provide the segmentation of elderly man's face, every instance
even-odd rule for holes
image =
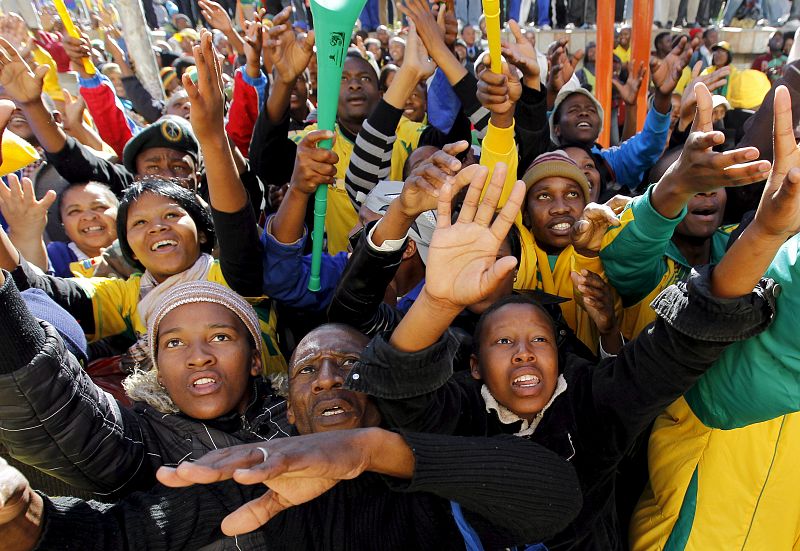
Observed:
[[[368,342],[367,337],[352,328],[339,325],[324,325],[309,333],[296,348],[289,366],[289,393],[287,419],[302,434],[377,426],[380,421],[380,414],[367,395],[343,389],[343,384],[351,368],[359,358]]]

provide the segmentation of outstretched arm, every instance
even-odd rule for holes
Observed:
[[[45,77],[49,69],[46,65],[30,67],[21,57],[14,47],[4,38],[0,38],[0,83],[8,94],[22,109],[30,126],[42,148],[48,152],[59,152],[64,148],[66,141],[66,135],[57,124],[41,99]]]
[[[7,175],[8,185],[0,181],[0,210],[9,226],[9,236],[22,255],[30,262],[44,271],[48,271],[48,261],[47,252],[43,239],[43,233],[47,223],[47,211],[56,199],[56,193],[50,189],[41,200],[37,200],[35,196],[32,181],[28,178],[23,178],[22,183],[14,173]]]
[[[405,59],[379,104],[362,126],[356,139],[345,177],[345,186],[352,203],[357,210],[365,196],[381,180],[389,177],[393,147],[396,140],[397,125],[401,119],[406,101],[420,81],[424,80],[432,74],[434,67],[413,26],[407,40]]]
[[[0,360],[0,439],[15,458],[71,485],[91,491],[106,494],[113,493],[134,482],[138,473],[152,478],[152,471],[146,472],[150,465],[145,456],[139,416],[119,406],[113,398],[94,384],[73,355],[67,349],[55,328],[41,323],[32,316],[14,283],[5,273],[0,288],[0,308],[5,313],[0,319],[0,341],[8,345]],[[62,311],[63,319],[68,319],[68,314]]]
[[[437,197],[442,185],[453,179],[453,175],[460,169],[461,164],[454,156],[469,146],[465,141],[447,146],[417,167],[407,179],[400,197],[390,203],[387,213],[375,226],[364,228],[364,234],[355,247],[337,287],[328,311],[329,321],[348,323],[371,337],[380,331],[394,328],[401,316],[400,310],[383,302],[386,292],[408,250],[406,238],[412,225],[419,215],[436,207]],[[389,247],[384,246],[387,240],[395,242]]]
[[[275,16],[272,27],[268,31],[265,46],[273,63],[275,78],[271,92],[267,102],[267,112],[269,119],[273,124],[278,124],[288,110],[291,92],[299,75],[305,70],[313,54],[314,38],[313,31],[303,38],[296,37],[293,30],[290,19],[292,8],[288,7]]]
[[[470,512],[481,517],[481,536],[487,531],[494,548],[527,541],[539,541],[558,532],[573,518],[580,505],[577,479],[570,464],[548,450],[527,440],[512,437],[474,438],[409,433],[399,434],[377,428],[322,433],[230,448],[210,453],[194,463],[183,463],[176,469],[162,468],[158,475],[163,484],[171,486],[213,482],[232,478],[242,484],[265,484],[271,489],[260,498],[246,504],[223,521],[223,531],[228,534],[239,534],[256,529],[285,509],[313,499],[342,480],[352,479],[365,471],[386,475],[391,488],[406,493],[424,491],[458,503]],[[436,476],[435,471],[446,466],[446,474]]]
[[[437,227],[430,245],[426,270],[426,283],[418,299],[392,335],[390,345],[403,352],[415,352],[425,349],[438,341],[462,309],[487,297],[516,265],[515,257],[496,258],[497,253],[522,205],[525,190],[522,182],[516,182],[505,204],[493,222],[496,207],[501,196],[506,175],[506,165],[497,163],[483,198],[481,197],[489,170],[481,166],[464,168],[457,177],[455,185],[445,184],[440,192],[437,213]],[[457,223],[451,224],[451,202],[457,190],[470,183]]]
[[[800,149],[795,140],[790,94],[786,86],[779,86],[775,91],[773,132],[774,154],[773,166],[754,219],[726,254],[716,269],[712,281],[712,289],[716,295],[727,298],[740,296],[749,292],[763,275],[780,247],[800,230]]]
[[[711,96],[704,84],[697,84],[695,88],[697,99],[697,111],[693,130],[677,162],[672,165],[658,183],[641,196],[636,198],[620,216],[621,230],[610,232],[604,237],[600,253],[610,282],[618,291],[627,305],[636,303],[652,291],[663,275],[663,254],[675,228],[682,218],[687,204],[694,195],[726,186],[745,185],[762,180],[768,173],[771,164],[765,161],[757,161],[758,153],[754,148],[743,148],[717,154],[711,147],[724,141],[724,134],[713,130],[711,119]]]
[[[263,266],[259,252],[261,247],[255,215],[250,205],[248,194],[243,185],[224,128],[224,97],[220,67],[210,31],[202,31],[200,45],[194,47],[193,52],[197,68],[197,85],[186,74],[183,83],[192,102],[191,123],[200,144],[205,163],[210,203],[215,220],[220,252],[220,263],[226,282],[242,296],[261,296]]]

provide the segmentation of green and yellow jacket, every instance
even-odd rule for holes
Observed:
[[[777,312],[769,329],[757,336],[730,346],[710,370],[681,398],[676,401],[657,419],[650,438],[648,451],[650,483],[632,519],[630,529],[632,550],[696,551],[716,549],[755,550],[800,550],[800,502],[797,498],[800,476],[796,461],[800,454],[800,395],[800,347],[797,343],[798,313],[800,309],[800,264],[798,258],[800,235],[796,235],[783,246],[766,274],[781,286],[772,292],[777,296]]]
[[[623,312],[621,330],[626,340],[632,340],[647,326],[655,320],[656,316],[650,304],[661,292],[672,284],[687,279],[692,268],[671,239],[675,229],[685,215],[686,209],[675,219],[665,218],[654,209],[651,202],[652,186],[644,195],[634,198],[620,216],[620,226],[609,229],[603,239],[600,254],[608,281],[615,289],[622,300]],[[711,252],[711,264],[717,264],[724,254],[730,234],[737,226],[732,225],[719,228],[712,237]]]

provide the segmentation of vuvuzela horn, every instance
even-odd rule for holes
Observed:
[[[311,0],[310,4],[313,17],[318,71],[318,129],[334,131],[343,66],[354,25],[367,0]],[[320,287],[320,272],[327,203],[327,186],[322,185],[318,187],[315,193],[314,212],[314,225],[312,235],[312,252],[311,271],[308,287],[310,291],[318,291]],[[330,149],[332,145],[331,139],[320,142],[320,147]]]

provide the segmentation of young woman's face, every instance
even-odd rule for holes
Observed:
[[[581,187],[573,180],[562,177],[549,177],[541,180],[530,188],[526,196],[526,216],[529,227],[537,243],[541,247],[549,254],[558,254],[571,244],[570,232],[573,225],[581,215],[586,203]]]
[[[153,193],[144,193],[129,207],[127,223],[127,241],[137,260],[160,282],[170,276],[186,270],[196,262],[200,254],[200,244],[206,239],[206,235],[199,235],[195,222],[183,208],[173,199]]]
[[[558,376],[558,356],[556,340],[552,324],[541,309],[528,304],[509,304],[495,311],[484,322],[484,328],[479,336],[479,355],[471,358],[471,373],[474,378],[483,381],[497,401],[522,418],[531,419],[544,408],[554,393]]]
[[[68,188],[64,192],[60,209],[60,213],[65,232],[70,239],[89,257],[97,256],[117,238],[116,228],[117,204],[108,189],[96,184],[88,184],[83,186],[76,186]]]
[[[245,326],[235,313],[222,305],[206,302],[183,304],[170,312],[160,322],[157,338],[157,350],[158,380],[166,389],[175,404],[184,414],[197,419],[213,419],[235,410],[242,414],[247,406],[250,392],[249,379],[260,372],[260,358],[251,343],[251,337]]]

